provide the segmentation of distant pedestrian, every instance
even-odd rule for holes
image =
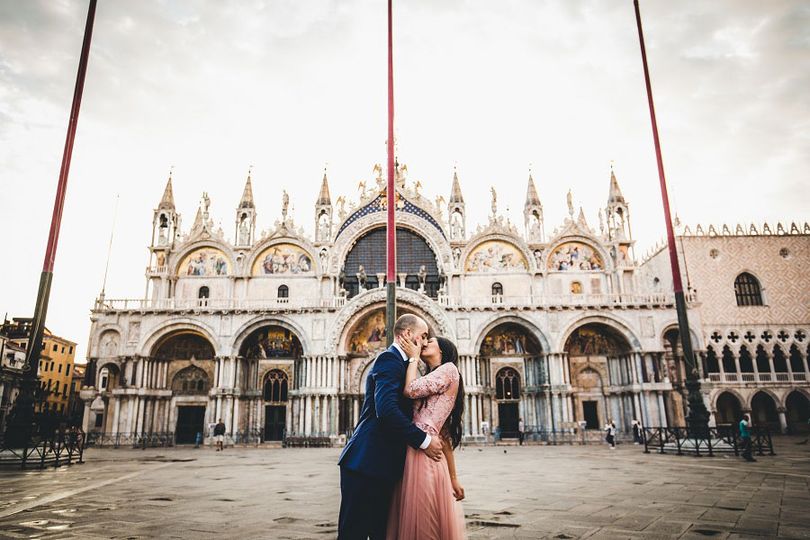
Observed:
[[[611,420],[606,426],[606,441],[610,446],[610,450],[615,450],[615,442],[616,428],[615,424]]]
[[[196,434],[195,443],[195,448],[199,448],[202,442],[203,437],[202,432],[198,431]]]
[[[752,455],[752,444],[750,431],[751,425],[750,415],[744,414],[742,419],[739,423],[739,428],[742,447],[742,456],[746,461],[753,462],[757,461]]]
[[[220,418],[218,422],[214,428],[214,437],[217,448],[217,451],[222,451],[224,448],[224,437],[226,429],[225,425]]]
[[[641,427],[638,421],[634,419],[632,423],[633,436],[634,444],[641,444],[643,441],[641,434]]]
[[[518,431],[519,445],[522,445],[524,441],[524,431],[525,427],[524,422],[522,418],[520,418],[518,424]]]

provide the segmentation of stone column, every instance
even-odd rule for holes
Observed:
[[[777,408],[777,409],[781,433],[787,433],[788,429],[788,426],[786,418],[786,410],[782,407]]]
[[[91,407],[92,400],[88,400],[84,402],[84,409],[82,423],[82,429],[85,433],[89,433],[90,429],[90,415],[91,411],[90,407]],[[105,413],[104,423],[108,420]]]

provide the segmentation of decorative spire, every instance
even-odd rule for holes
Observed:
[[[621,204],[625,204],[625,200],[621,191],[613,169],[613,165],[611,163],[611,169],[610,188],[608,202],[609,205],[618,203]]]
[[[580,226],[587,230],[589,229],[589,227],[586,220],[582,206],[580,206],[577,221]]]
[[[252,164],[249,168],[249,170],[242,197],[240,201],[239,208],[255,208],[252,186],[251,174],[252,170]]]
[[[454,170],[453,181],[450,199],[449,203],[464,203],[463,197],[460,186],[459,178],[458,178],[456,166],[454,166]]]
[[[327,168],[325,165],[324,172],[320,192],[316,205],[331,205],[331,200],[328,183],[327,176]]]
[[[528,208],[532,206],[542,206],[541,202],[537,193],[537,192],[530,168],[529,173],[528,183],[525,207]]]
[[[173,166],[170,169],[169,177],[161,200],[158,209],[169,209],[174,210],[175,206],[173,196],[172,180]]]

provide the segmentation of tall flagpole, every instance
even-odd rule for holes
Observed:
[[[394,135],[394,97],[393,74],[392,9],[392,0],[388,0],[388,129],[387,148],[388,170],[386,195],[387,209],[387,258],[386,289],[387,293],[386,312],[386,340],[389,347],[393,341],[393,329],[396,318],[396,233],[395,210],[396,199],[395,186]]]
[[[33,434],[34,408],[34,392],[37,382],[38,369],[54,267],[71,160],[87,67],[97,0],[90,0],[72,104],[55,199],[49,235],[28,344],[26,362],[20,388],[7,428],[6,440],[15,446],[27,444]]]
[[[684,359],[686,363],[686,386],[689,409],[687,424],[692,432],[699,435],[707,433],[709,415],[700,391],[700,382],[692,344],[686,304],[672,222],[655,111],[638,0],[634,0],[634,5],[637,25],[651,121],[666,228],[667,232],[668,246],[672,274],[679,331]]]

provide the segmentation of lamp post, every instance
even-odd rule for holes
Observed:
[[[683,287],[668,198],[667,189],[650,79],[638,0],[634,0],[634,5],[649,107],[665,221],[673,282],[678,325],[684,359],[687,369],[685,384],[689,409],[687,420],[687,425],[693,434],[700,436],[708,434],[708,413],[700,391],[700,381],[691,340],[686,302]]]
[[[387,223],[386,227],[387,239],[386,310],[386,335],[387,347],[393,343],[393,329],[396,316],[396,232],[395,212],[396,196],[395,190],[394,131],[394,102],[392,24],[392,0],[388,0],[388,127],[387,150],[387,186],[386,195]]]

